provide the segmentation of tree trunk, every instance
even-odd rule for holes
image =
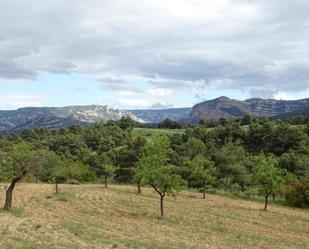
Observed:
[[[203,199],[206,199],[206,186],[204,184],[203,189]]]
[[[268,196],[270,195],[265,195],[265,200],[264,211],[268,210],[267,209],[268,203]]]
[[[166,192],[166,187],[164,187],[164,190],[162,192],[158,189],[157,189],[155,185],[151,183],[149,183],[160,196],[160,205],[161,217],[165,216],[164,215],[164,199]]]
[[[137,193],[140,194],[141,194],[141,186],[140,182],[137,182]]]
[[[107,188],[108,187],[107,182],[108,177],[106,175],[104,179],[105,184],[105,188]]]
[[[5,210],[9,210],[12,206],[13,192],[15,185],[16,184],[12,182],[10,186],[6,191],[6,195],[4,207]]]
[[[7,210],[11,209],[12,205],[13,197],[13,191],[17,182],[21,180],[26,173],[27,172],[22,172],[24,173],[20,176],[13,178],[9,187],[6,191],[6,195],[5,200],[4,209]]]
[[[302,193],[304,198],[304,202],[305,204],[309,204],[309,200],[308,200],[306,192],[304,192]]]
[[[165,216],[164,215],[164,196],[162,193],[160,196],[160,205],[161,217]]]
[[[55,189],[57,195],[59,193],[58,186],[58,182],[55,182]]]
[[[276,199],[276,194],[274,193],[272,193],[272,198],[274,202]]]

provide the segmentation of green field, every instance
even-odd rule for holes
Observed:
[[[150,137],[153,135],[169,135],[178,134],[182,134],[186,131],[183,129],[164,129],[146,128],[134,128],[133,130],[133,134],[145,137]]]

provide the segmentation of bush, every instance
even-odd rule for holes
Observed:
[[[71,179],[67,181],[67,184],[78,185],[80,184],[80,181],[76,179]]]
[[[180,122],[172,120],[168,118],[165,119],[161,122],[158,124],[158,128],[174,129],[180,129],[182,128],[182,124]]]
[[[309,178],[306,179],[298,180],[291,182],[286,186],[285,191],[285,197],[288,204],[297,207],[309,207]]]

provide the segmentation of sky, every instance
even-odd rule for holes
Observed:
[[[0,2],[0,109],[13,109],[29,106],[58,106],[95,104],[112,106],[116,108],[129,109],[182,107],[192,106],[196,103],[222,96],[243,100],[253,97],[283,99],[289,100],[309,97],[309,0],[303,0],[111,0],[11,0]]]

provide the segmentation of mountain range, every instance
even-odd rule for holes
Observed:
[[[228,98],[223,96],[215,99],[202,102],[191,107],[185,108],[154,109],[138,110],[121,110],[106,106],[95,105],[83,106],[51,107],[30,107],[13,110],[0,111],[0,132],[13,132],[22,130],[26,128],[32,128],[45,127],[50,129],[54,129],[75,124],[86,125],[98,122],[105,122],[108,120],[118,120],[124,117],[129,117],[136,121],[144,123],[158,123],[167,118],[189,123],[195,121],[203,119],[214,120],[221,118],[231,118],[240,117],[247,113],[260,117],[276,117],[284,116],[309,109],[309,98],[298,100],[280,100],[253,98],[242,101]]]
[[[247,113],[249,113],[257,117],[275,117],[294,112],[303,110],[309,108],[309,98],[305,99],[295,100],[279,100],[269,99],[253,98],[242,101],[232,99],[223,96],[218,98],[200,103],[193,106],[189,116],[192,118],[204,119],[208,119],[231,118],[240,117]]]
[[[0,131],[6,132],[19,131],[28,128],[32,128],[45,127],[50,129],[54,129],[75,124],[85,125],[100,122],[105,122],[109,120],[119,120],[123,117],[129,117],[136,121],[145,122],[129,112],[112,108],[108,106],[90,105],[88,106],[77,106],[55,107],[28,107],[15,110],[0,111]]]
[[[127,111],[133,114],[137,117],[143,120],[147,123],[158,123],[167,118],[174,120],[179,120],[177,121],[184,120],[190,118],[190,115],[192,108],[188,107],[190,108],[179,108],[159,109],[154,109],[134,110],[129,110]]]

